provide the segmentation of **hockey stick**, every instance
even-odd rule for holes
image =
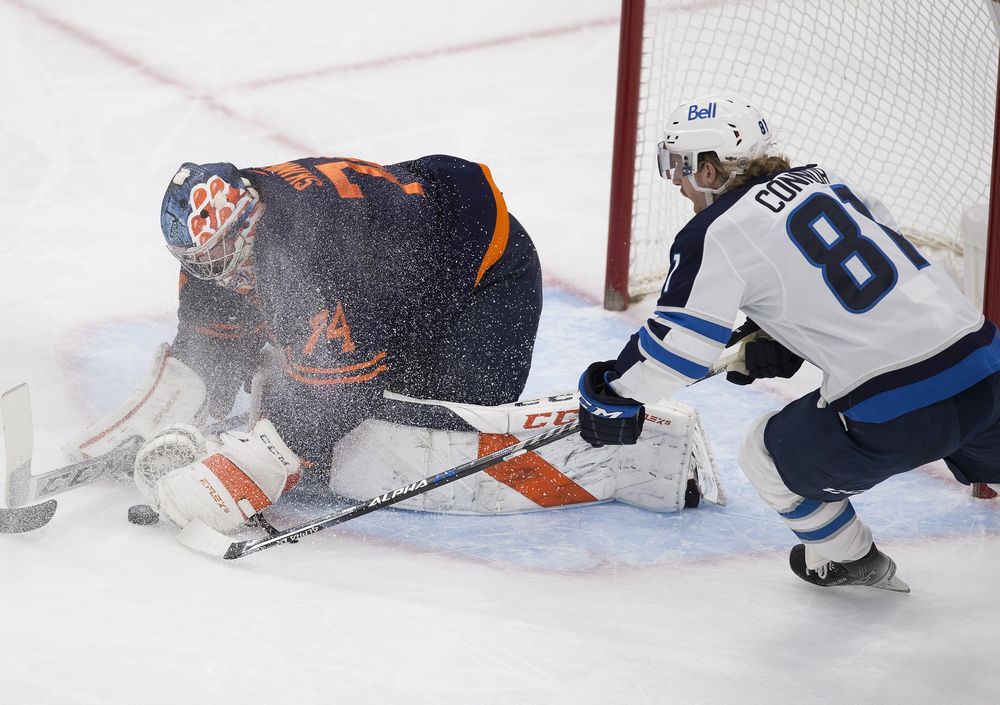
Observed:
[[[39,475],[33,475],[31,471],[33,436],[32,412],[29,386],[22,384],[5,392],[0,399],[3,415],[3,434],[6,451],[6,500],[9,507],[18,508],[92,482],[106,476],[116,469],[129,467],[142,441],[137,437],[107,454],[61,467]]]
[[[30,475],[33,446],[33,437],[29,387],[25,383],[4,393],[0,399],[6,466],[10,472],[22,476]],[[9,506],[0,508],[0,533],[20,533],[34,530],[43,526],[50,521],[55,512],[57,503],[53,500],[34,506],[23,506],[10,502],[10,480],[8,479],[7,489]]]
[[[134,437],[124,444],[103,455],[60,467],[38,475],[31,474],[30,467],[8,469],[7,488],[7,503],[13,507],[20,507],[45,498],[60,494],[119,472],[123,473],[130,469],[137,453],[142,444],[142,438]]]
[[[348,521],[450,483],[577,433],[580,429],[577,421],[528,438],[520,442],[437,474],[358,503],[338,511],[324,515],[284,530],[278,530],[262,522],[270,535],[259,539],[234,542],[231,538],[211,528],[200,520],[193,518],[181,532],[177,539],[185,546],[204,553],[226,559],[236,559],[274,546],[296,542],[301,538],[343,522]]]
[[[39,505],[33,503],[116,474],[123,475],[130,471],[143,440],[137,436],[105,454],[35,475],[31,471],[33,432],[30,392],[27,384],[21,384],[0,396],[0,405],[3,415],[3,433],[6,452],[6,496],[7,508],[0,507],[0,533],[31,531],[45,525],[54,516],[57,506],[54,499]],[[214,424],[203,430],[210,436],[246,423],[247,417],[245,413]]]
[[[0,508],[0,534],[24,533],[36,530],[46,525],[52,519],[57,507],[57,502],[53,499],[40,504],[25,507],[9,508]]]

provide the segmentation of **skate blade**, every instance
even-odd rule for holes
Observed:
[[[907,593],[911,592],[909,585],[894,575],[891,576],[869,586],[872,587],[896,592]]]

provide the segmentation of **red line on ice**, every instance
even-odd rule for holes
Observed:
[[[238,87],[254,89],[277,84],[282,84],[339,73],[378,69],[407,62],[478,51],[522,42],[549,38],[596,28],[618,26],[620,18],[616,15],[557,27],[493,38],[468,43],[416,51],[398,55],[366,60],[358,62],[341,64],[246,82]]]
[[[168,74],[129,54],[83,29],[39,9],[21,0],[4,0],[10,5],[27,14],[31,15],[38,21],[103,54],[117,63],[127,66],[156,83],[174,88],[182,92],[189,99],[205,106],[229,119],[262,128],[267,131],[269,138],[302,153],[312,153],[312,148],[285,134],[274,131],[265,123],[252,117],[241,114],[211,96],[199,92]]]

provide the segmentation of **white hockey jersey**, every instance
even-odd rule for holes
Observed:
[[[880,423],[949,397],[1000,369],[1000,338],[995,327],[963,296],[945,272],[927,261],[900,233],[888,210],[878,200],[865,196],[822,168],[812,164],[754,182],[720,196],[679,231],[671,250],[671,266],[654,314],[625,347],[615,364],[619,377],[610,384],[618,394],[641,401],[656,401],[705,376],[724,348],[740,308],[774,338],[824,371],[821,398],[852,420]]]

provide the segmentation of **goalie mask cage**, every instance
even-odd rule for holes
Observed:
[[[690,203],[656,169],[656,152],[669,112],[684,101],[704,94],[733,93],[751,100],[766,116],[778,149],[795,164],[818,162],[885,202],[905,233],[928,257],[945,266],[972,300],[984,298],[985,314],[1000,324],[1000,201],[997,168],[998,83],[1000,0],[622,0],[621,27],[604,307],[616,311],[659,289],[667,272],[672,237],[693,214]]]

